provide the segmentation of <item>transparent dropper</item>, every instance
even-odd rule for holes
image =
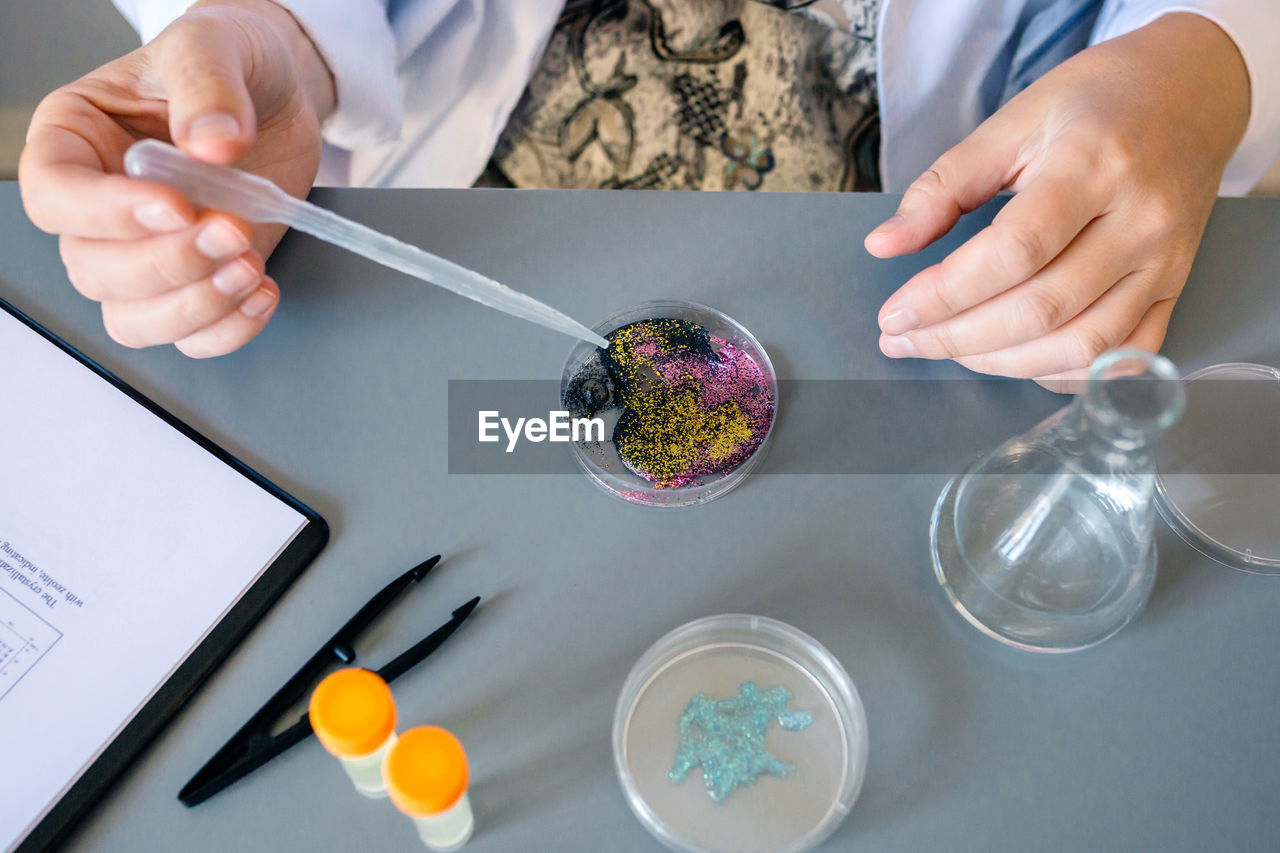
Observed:
[[[468,269],[290,195],[265,178],[227,167],[210,164],[191,158],[173,146],[152,138],[133,143],[124,157],[125,170],[131,177],[172,186],[198,206],[226,211],[253,222],[278,222],[407,274],[497,309],[607,349],[609,341],[566,315],[537,300]]]

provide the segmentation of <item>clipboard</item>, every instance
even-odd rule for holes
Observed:
[[[330,530],[321,516],[246,465],[0,297],[0,320],[9,314],[79,364],[224,465],[303,517],[302,525],[265,568],[202,637],[115,734],[25,834],[19,834],[14,849],[18,853],[31,853],[50,849],[64,839],[229,654],[324,547]],[[0,850],[15,840],[0,837]]]

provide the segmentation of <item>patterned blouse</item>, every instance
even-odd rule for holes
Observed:
[[[497,145],[490,172],[518,187],[767,190],[879,190],[879,136],[876,78],[876,31],[880,0],[569,0],[539,65]]]

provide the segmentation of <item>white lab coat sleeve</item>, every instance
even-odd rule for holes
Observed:
[[[1168,13],[1185,12],[1200,14],[1216,23],[1234,42],[1242,56],[1250,78],[1251,100],[1250,116],[1245,133],[1225,171],[1219,192],[1224,195],[1243,195],[1256,185],[1280,155],[1280,1],[1267,0],[1107,0],[1092,34],[1095,43],[1135,30]]]
[[[403,117],[402,97],[396,74],[397,46],[388,20],[385,0],[275,0],[290,11],[314,43],[334,76],[337,108],[326,120],[322,128],[323,139],[332,146],[348,150],[394,140],[399,134]],[[116,6],[139,33],[145,44],[188,9],[194,0],[113,0]]]

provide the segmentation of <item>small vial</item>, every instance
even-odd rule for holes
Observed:
[[[382,775],[383,759],[396,742],[395,726],[396,710],[391,692],[385,681],[374,672],[360,668],[348,668],[333,672],[318,684],[310,699],[309,714],[313,730],[326,750],[340,759],[342,766],[360,793],[371,798],[385,797],[387,792]]]
[[[387,754],[383,766],[385,785],[393,804],[412,819],[424,844],[438,853],[448,853],[462,847],[473,834],[474,820],[467,793],[468,769],[464,748],[453,734],[439,727],[426,726],[406,730]]]

